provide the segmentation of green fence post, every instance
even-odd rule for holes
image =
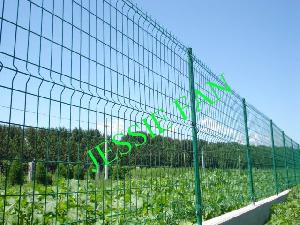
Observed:
[[[284,131],[282,131],[283,141],[284,148],[285,154],[285,161],[286,177],[286,189],[287,189],[289,188],[289,184],[288,171],[287,157],[286,144],[285,139],[285,135]]]
[[[247,155],[248,175],[248,187],[249,191],[250,199],[254,204],[255,201],[255,197],[253,180],[252,163],[252,158],[250,146],[249,140],[248,127],[247,111],[246,102],[244,98],[242,99],[243,105],[244,118],[245,130],[246,139]]]
[[[270,122],[270,126],[271,134],[272,150],[273,166],[273,170],[275,185],[276,190],[276,194],[277,196],[279,192],[277,175],[276,165],[276,161],[275,148],[274,142],[273,127],[273,123],[271,119]]]
[[[194,78],[193,63],[193,59],[192,48],[188,48],[187,52],[188,54],[188,63],[189,85],[190,97],[191,111],[192,125],[193,147],[194,166],[195,180],[195,188],[196,210],[197,225],[202,225],[202,216],[201,195],[200,182],[199,163],[198,152],[197,131],[196,122],[195,101],[195,95]]]

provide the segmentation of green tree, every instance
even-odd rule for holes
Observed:
[[[56,171],[56,175],[59,177],[62,177],[66,179],[72,179],[73,177],[73,168],[71,164],[67,165],[60,163],[57,167]]]
[[[24,182],[24,170],[22,164],[19,159],[14,159],[12,163],[9,170],[8,180],[11,185],[22,185]]]
[[[51,174],[49,172],[47,175],[47,169],[44,163],[42,162],[37,162],[36,165],[36,169],[35,178],[36,182],[41,184],[48,185],[52,184]]]
[[[73,171],[73,175],[74,179],[81,180],[85,179],[84,178],[85,173],[84,170],[84,166],[82,164],[78,164],[74,166]]]

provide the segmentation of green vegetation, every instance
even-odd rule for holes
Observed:
[[[67,162],[74,164],[80,162],[87,162],[92,163],[87,154],[87,149],[92,149],[98,144],[104,141],[104,135],[97,130],[84,130],[75,128],[71,131],[64,128],[36,129],[30,127],[24,129],[24,136],[21,127],[13,126],[8,127],[0,125],[0,136],[3,137],[0,141],[0,158],[9,160],[14,159],[16,155],[22,154],[22,163],[34,160],[53,161],[46,164],[50,170],[56,170],[58,165],[63,165],[67,168]],[[147,137],[147,143],[137,148],[135,146],[131,151],[130,156],[121,158],[122,166],[139,166],[139,165],[151,167],[184,167],[193,165],[193,160],[192,141],[175,139],[158,135],[151,139],[149,134],[145,134]],[[218,143],[199,140],[199,152],[201,151],[200,147],[204,149],[205,155],[206,168],[227,168],[234,169],[238,168],[247,169],[247,163],[245,151],[245,146],[234,142],[222,142]],[[272,168],[272,148],[269,146],[252,146],[253,163],[267,169]],[[127,151],[126,147],[123,148],[111,143],[107,146],[113,150],[109,155],[110,159],[114,158],[117,151]],[[122,141],[127,141],[131,143],[141,143],[144,139],[137,137],[132,137],[127,135],[122,137]],[[279,158],[284,156],[283,148],[277,148]],[[62,169],[60,174],[65,177],[67,176],[66,170]],[[99,155],[95,155],[98,161],[103,164],[101,157]],[[73,175],[73,171],[69,171],[69,178]],[[111,140],[111,136],[108,136],[107,140]],[[24,142],[22,148],[19,146]],[[0,170],[2,165],[0,160]],[[113,167],[117,163],[112,163]],[[74,169],[70,167],[69,170]]]
[[[121,179],[119,180],[124,180],[126,176],[129,172],[131,168],[127,166],[120,167],[118,166],[114,166],[110,168],[111,172],[112,179],[116,180]]]
[[[192,168],[138,168],[132,169],[126,168],[126,176],[120,178],[112,177],[105,182],[101,176],[99,181],[93,180],[88,177],[84,180],[67,179],[57,179],[50,185],[27,183],[21,186],[8,186],[5,201],[5,221],[9,224],[17,224],[18,213],[24,224],[29,224],[33,217],[33,224],[42,224],[44,219],[45,224],[73,222],[87,219],[93,225],[95,220],[99,224],[125,224],[178,224],[184,222],[195,223],[194,208],[194,180]],[[247,177],[246,170],[225,170],[214,169],[202,171],[202,186],[204,207],[203,218],[206,220],[224,213],[241,207],[249,203],[247,188]],[[265,194],[271,194],[273,190],[268,189],[268,178],[270,171],[264,170],[258,170],[254,172],[260,175],[261,179],[258,188]],[[2,218],[4,206],[4,196],[0,197],[0,217]],[[4,190],[0,190],[2,194]]]
[[[79,180],[84,180],[84,174],[85,176],[84,170],[84,166],[82,164],[78,164],[74,166],[73,169],[73,178]]]
[[[300,223],[300,187],[299,185],[293,188],[292,188],[285,202],[278,204],[272,206],[271,213],[271,217],[267,225],[299,225]]]
[[[85,130],[75,129],[71,131],[62,128],[44,129],[25,128],[23,133],[20,127],[11,126],[9,131],[6,126],[0,126],[0,155],[6,160],[0,160],[0,219],[4,218],[4,224],[38,224],[84,223],[89,224],[147,224],[152,225],[190,223],[195,223],[195,205],[192,144],[191,140],[157,136],[138,148],[134,148],[130,154],[109,167],[109,180],[103,180],[104,167],[100,165],[100,177],[90,171],[94,166],[87,154],[87,149],[91,149],[98,143],[104,140],[104,136],[97,130]],[[203,219],[206,220],[249,204],[249,198],[247,176],[247,163],[245,146],[234,142],[210,142],[199,140],[199,152],[204,151],[203,160],[205,164],[205,169],[201,169],[201,181],[203,209]],[[275,194],[275,185],[272,170],[272,147],[259,146],[251,146],[253,158],[253,178],[256,200]],[[287,182],[291,185],[295,185],[299,170],[289,169],[287,179],[283,161],[277,161],[282,164],[276,168],[279,182],[279,190],[286,188]],[[24,182],[27,172],[28,163],[35,159],[37,163],[35,174],[35,182]],[[136,144],[142,142],[136,137],[125,136],[121,139]],[[107,143],[113,151],[109,157],[113,157],[120,148],[112,143]],[[284,159],[284,152],[282,147],[277,147],[276,151],[278,159]],[[12,158],[21,153],[22,165]],[[19,143],[23,143],[21,150]]]
[[[37,182],[38,183],[46,185],[51,185],[52,181],[52,178],[50,174],[47,174],[46,166],[41,162],[37,162],[36,165],[36,170],[35,177],[36,175],[35,179]]]
[[[11,185],[20,185],[24,183],[24,169],[20,160],[16,159],[15,158],[9,168],[9,172],[8,181]]]

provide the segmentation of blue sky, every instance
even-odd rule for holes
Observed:
[[[0,122],[39,127],[60,127],[104,130],[104,122],[108,116],[111,132],[125,129],[133,122],[139,121],[149,112],[161,107],[174,114],[178,113],[170,103],[170,99],[188,94],[188,79],[182,79],[182,75],[179,71],[184,71],[180,57],[174,57],[173,63],[163,42],[153,41],[153,37],[140,28],[139,37],[136,24],[134,30],[130,13],[129,20],[121,16],[120,11],[128,12],[128,6],[122,6],[122,1],[70,0],[41,1],[14,0],[5,2],[0,37],[0,61],[3,65],[0,75]],[[289,1],[284,2],[274,1],[266,2],[226,1],[226,5],[220,1],[180,1],[135,0],[140,7],[181,40],[184,45],[193,47],[194,54],[203,61],[217,74],[224,73],[229,85],[249,102],[269,117],[295,141],[300,142],[300,136],[298,131],[300,110],[298,96],[300,47],[300,31],[298,27],[300,3]],[[215,110],[205,109],[196,120],[210,131],[202,132],[205,137],[242,142],[236,135],[244,132],[243,119],[236,118],[241,111],[215,115],[216,111],[223,112],[220,103]],[[264,124],[256,123],[252,133],[263,144],[269,144],[269,124],[266,120]],[[199,72],[195,74],[196,88],[205,89]],[[133,45],[131,37],[141,45]],[[176,82],[169,82],[169,73]],[[115,4],[119,9],[118,14],[114,13]],[[156,32],[145,23],[146,28]],[[166,65],[163,59],[172,63]],[[172,135],[182,133],[173,131]],[[218,135],[210,133],[217,130]],[[0,12],[4,4],[0,3]],[[235,104],[233,97],[230,104]],[[150,57],[153,63],[149,64]]]
[[[134,0],[137,4],[176,36],[185,44],[192,47],[195,54],[202,60],[216,73],[224,72],[227,80],[235,90],[249,102],[270,118],[294,140],[300,143],[300,103],[299,98],[300,72],[300,0],[289,0],[285,1],[273,0],[264,1],[258,0],[249,1],[231,0],[224,1],[208,0],[195,0],[183,1],[165,0],[161,1],[155,0]]]

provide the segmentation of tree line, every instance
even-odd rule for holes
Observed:
[[[92,163],[87,154],[87,150],[92,149],[97,145],[105,140],[104,135],[95,129],[87,130],[78,129],[68,130],[65,128],[53,128],[49,129],[28,127],[23,129],[19,126],[8,126],[0,125],[0,152],[1,160],[12,160],[17,158],[25,162],[29,162],[34,160],[47,162],[50,168],[55,169],[57,164],[67,162],[73,164],[79,163],[88,164]],[[163,166],[174,167],[192,166],[193,158],[192,141],[187,139],[175,139],[158,135],[152,138],[147,134],[147,142],[143,145],[137,148],[133,148],[129,155],[120,159],[117,163],[121,165],[147,167],[159,167]],[[247,167],[246,149],[244,145],[233,142],[223,143],[225,142],[208,142],[203,140],[199,140],[199,152],[200,162],[204,161],[204,166],[208,168],[243,168]],[[251,146],[253,163],[267,167],[272,165],[272,149],[267,146]],[[112,143],[107,146],[113,150],[109,153],[109,158],[115,157],[118,151],[122,151],[122,146],[117,146]],[[126,135],[122,137],[122,141],[127,141],[133,143],[139,143],[144,141],[139,137],[134,137]],[[97,159],[101,162],[101,157],[97,155]],[[111,140],[110,135],[106,139]]]

